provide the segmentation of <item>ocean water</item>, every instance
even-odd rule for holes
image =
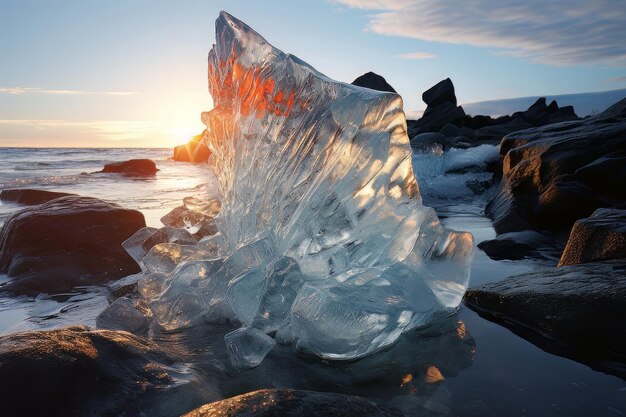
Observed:
[[[176,395],[166,395],[153,401],[168,401],[167,410],[189,411],[189,398],[202,397],[203,401],[211,401],[266,387],[284,387],[349,393],[387,402],[406,409],[422,410],[409,415],[448,416],[616,416],[626,415],[626,380],[591,369],[585,365],[547,352],[499,325],[483,319],[466,307],[453,319],[459,323],[456,332],[465,336],[462,342],[455,334],[438,337],[404,338],[393,348],[364,360],[344,365],[321,363],[297,356],[289,348],[277,347],[259,367],[248,371],[225,370],[219,363],[225,358],[221,329],[212,329],[192,335],[184,334],[157,335],[156,339],[166,350],[169,346],[177,351],[188,347],[187,364],[202,377],[185,389],[179,387]],[[214,177],[206,166],[169,161],[170,149],[6,149],[0,149],[0,189],[35,188],[76,193],[108,200],[143,212],[149,226],[161,227],[159,219],[187,196],[210,198],[217,197]],[[476,243],[496,236],[490,222],[482,213],[489,194],[477,197],[464,183],[483,179],[484,173],[466,170],[466,154],[434,152],[429,155],[416,155],[414,159],[425,204],[434,206],[447,227],[473,232]],[[0,335],[25,330],[50,329],[72,324],[95,326],[95,318],[108,304],[106,288],[82,286],[69,293],[18,298],[0,294]],[[500,280],[508,276],[546,266],[546,261],[493,261],[476,248],[470,286]],[[129,178],[118,175],[97,173],[106,163],[134,158],[151,158],[160,170],[154,178]],[[22,206],[4,203],[0,208],[0,222]],[[493,158],[494,148],[474,150],[473,160]],[[9,278],[0,276],[0,283]]]
[[[162,227],[159,219],[173,208],[181,204],[185,196],[209,197],[209,193],[216,193],[211,172],[206,166],[175,162],[167,159],[172,155],[172,149],[74,148],[0,148],[0,190],[18,188],[32,188],[66,192],[95,197],[119,203],[125,207],[140,210],[145,215],[147,226]],[[97,173],[108,163],[137,158],[146,158],[154,160],[159,171],[153,178],[126,177],[116,174]],[[9,213],[19,208],[16,204],[0,203],[0,223],[4,220]]]

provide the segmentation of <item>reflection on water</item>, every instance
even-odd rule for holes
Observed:
[[[176,352],[196,371],[202,381],[216,396],[213,400],[225,398],[263,388],[287,388],[341,393],[366,397],[374,401],[389,403],[410,414],[449,409],[439,394],[448,380],[472,365],[472,360],[476,350],[474,340],[467,330],[465,324],[454,315],[426,329],[407,333],[393,346],[381,352],[356,361],[333,362],[295,353],[292,347],[277,345],[257,368],[241,371],[232,366],[226,352],[223,336],[235,328],[228,325],[197,327],[173,333],[153,331],[151,338],[169,351]]]

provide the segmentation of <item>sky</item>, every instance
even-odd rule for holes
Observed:
[[[349,82],[369,70],[384,76],[403,98],[407,115],[416,115],[425,108],[420,93],[441,79],[452,78],[460,103],[518,97],[582,93],[626,88],[626,0],[463,0],[188,0],[184,1],[148,0],[0,0],[0,146],[99,147],[169,147],[182,143],[203,130],[199,115],[213,105],[207,87],[207,54],[214,40],[214,21],[222,9],[247,23],[275,46],[302,59],[333,79]]]

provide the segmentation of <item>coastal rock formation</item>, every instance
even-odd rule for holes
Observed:
[[[438,131],[448,124],[452,124],[461,125],[466,115],[462,108],[458,106],[453,84],[451,80],[448,78],[441,81],[423,93],[422,99],[428,105],[421,119],[415,121],[411,121],[408,126],[409,130],[409,136],[412,137],[420,133],[430,132],[434,132]]]
[[[351,84],[354,85],[371,89],[379,91],[397,93],[395,89],[381,76],[372,72],[367,72],[354,80]]]
[[[11,334],[0,338],[0,400],[3,416],[97,416],[120,415],[130,410],[131,415],[138,415],[139,407],[135,402],[141,396],[152,393],[156,394],[161,389],[172,385],[175,381],[171,371],[173,361],[150,344],[128,333],[102,330],[96,331],[83,326],[76,326],[48,331],[37,331]]]
[[[187,144],[181,145],[175,147],[172,159],[175,161],[197,163],[206,163],[211,153],[211,152],[208,148],[204,139],[204,131],[202,134],[194,136]]]
[[[76,285],[86,285],[105,282],[139,272],[139,266],[122,248],[121,243],[146,224],[140,212],[123,208],[115,204],[89,197],[68,196],[55,199],[40,205],[29,207],[10,216],[0,231],[0,273],[7,273],[13,279],[2,289],[18,292],[36,294],[40,292],[55,293]]]
[[[36,205],[44,203],[57,198],[75,195],[75,194],[59,192],[54,192],[45,190],[29,189],[11,189],[9,190],[4,190],[0,191],[0,201],[11,202],[26,205]]]
[[[512,115],[503,116],[496,118],[480,115],[474,116],[466,115],[462,108],[458,106],[454,86],[451,80],[448,78],[441,81],[422,94],[422,100],[427,104],[427,108],[420,120],[408,120],[408,132],[412,144],[415,136],[430,132],[440,132],[445,138],[444,148],[455,147],[465,148],[485,144],[497,144],[507,134],[521,130],[558,122],[579,120],[572,106],[559,107],[555,100],[548,105],[545,98],[540,98],[525,111],[516,112]]]
[[[600,208],[588,218],[578,220],[572,228],[569,239],[560,260],[559,265],[573,265],[606,260],[626,258],[626,210]]]
[[[217,416],[240,417],[270,417],[274,416],[289,417],[325,417],[329,416],[338,417],[401,417],[405,415],[399,411],[391,407],[380,406],[360,397],[332,393],[285,389],[263,389],[205,405],[184,415],[183,417],[210,417]]]
[[[588,217],[595,209],[603,207],[618,207],[624,205],[624,186],[615,183],[615,178],[621,178],[625,175],[623,161],[626,156],[626,98],[597,116],[579,121],[557,123],[509,134],[501,141],[500,154],[503,159],[503,177],[499,193],[487,206],[486,214],[493,219],[494,228],[499,233],[535,228],[562,231],[567,231],[577,219]],[[597,187],[597,183],[614,184],[616,187]]]
[[[544,269],[511,277],[504,280],[469,289],[465,297],[465,304],[488,318],[503,324],[547,350],[588,363],[592,366],[626,377],[626,328],[623,323],[626,312],[626,260],[620,260]]]
[[[128,176],[154,176],[158,170],[154,161],[147,159],[133,159],[131,160],[106,164],[101,173],[119,173]]]

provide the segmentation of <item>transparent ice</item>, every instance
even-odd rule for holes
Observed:
[[[227,320],[244,327],[225,336],[230,359],[238,367],[258,366],[275,341],[293,344],[297,350],[328,359],[343,360],[363,357],[393,344],[403,332],[430,324],[438,315],[456,309],[468,285],[473,242],[470,234],[446,230],[440,223],[434,210],[423,206],[414,172],[401,99],[397,94],[379,92],[331,80],[296,57],[279,51],[245,24],[222,11],[216,23],[216,42],[209,54],[209,87],[215,107],[201,116],[207,127],[204,139],[212,152],[209,161],[220,187],[221,207],[189,199],[171,222],[191,211],[205,213],[215,220],[219,234],[191,245],[160,243],[142,259],[148,271],[137,287],[154,315],[153,324],[170,330],[191,327],[199,320],[206,322]]]

